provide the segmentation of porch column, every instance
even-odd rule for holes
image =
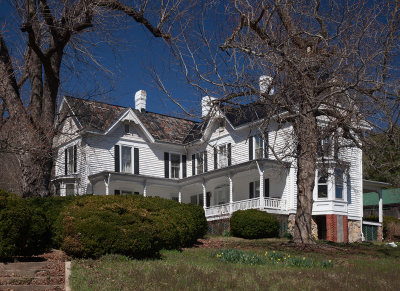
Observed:
[[[147,197],[147,182],[145,181],[143,185],[144,187],[143,192],[143,196],[146,197]]]
[[[260,208],[261,210],[264,209],[264,203],[265,205],[264,198],[264,171],[260,171],[260,185],[259,189],[260,195]]]
[[[203,192],[203,207],[205,210],[207,206],[206,201],[206,188],[204,180],[202,184]]]
[[[378,189],[379,199],[379,211],[378,209],[379,217],[379,223],[382,223],[383,221],[383,208],[382,193],[382,189]]]
[[[234,212],[233,211],[233,184],[232,177],[233,176],[229,175],[229,191],[230,207],[230,213]]]
[[[108,197],[109,193],[109,188],[110,178],[110,174],[108,174],[108,175],[104,177],[105,187],[106,189],[106,193],[105,193]]]
[[[179,190],[178,195],[178,199],[179,203],[182,203],[182,194],[181,190]]]

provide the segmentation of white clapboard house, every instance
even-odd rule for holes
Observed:
[[[140,89],[135,96],[135,108],[125,107],[71,97],[64,97],[59,110],[60,133],[53,142],[56,152],[54,187],[57,195],[79,195],[87,193],[98,195],[119,195],[126,194],[163,197],[181,202],[198,204],[204,207],[207,220],[211,223],[229,217],[235,210],[259,209],[276,214],[288,222],[290,230],[296,210],[296,169],[294,163],[276,161],[271,149],[282,149],[291,145],[291,124],[280,126],[271,122],[265,139],[261,138],[257,128],[263,113],[257,114],[257,103],[241,107],[240,113],[233,108],[228,112],[218,111],[205,121],[199,122],[146,111],[146,92]],[[361,239],[362,207],[362,153],[360,149],[348,148],[340,154],[348,163],[347,171],[332,169],[333,175],[316,177],[313,211],[315,235],[335,241],[355,241]],[[208,116],[209,107],[208,97],[202,100],[202,116]]]

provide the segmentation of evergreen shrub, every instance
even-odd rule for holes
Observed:
[[[90,257],[97,258],[106,254],[119,254],[135,258],[156,257],[161,249],[176,249],[191,245],[207,232],[207,222],[204,215],[204,210],[199,206],[183,204],[177,202],[156,197],[144,197],[136,195],[125,195],[123,196],[91,196],[80,199],[65,207],[62,216],[62,248],[66,253],[75,257],[86,258]]]
[[[234,236],[248,239],[269,238],[274,237],[278,237],[279,233],[279,222],[275,216],[269,213],[262,211],[254,209],[247,210],[239,210],[233,213],[230,220],[231,234]]]

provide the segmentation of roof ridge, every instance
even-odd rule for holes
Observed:
[[[79,100],[92,102],[97,103],[113,106],[116,106],[124,108],[130,108],[130,107],[119,105],[108,103],[109,102],[100,101],[92,99],[86,99],[78,97],[66,95],[63,97],[77,99]]]
[[[155,112],[150,111],[146,110],[145,111],[146,113],[150,113],[159,115],[172,118],[188,121],[192,122],[196,124],[200,124],[201,122],[199,121],[191,120],[187,118],[179,117],[171,115]],[[139,113],[143,113],[134,108],[131,109],[141,112]]]

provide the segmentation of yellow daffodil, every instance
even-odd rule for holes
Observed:
[[[307,258],[303,257],[303,261],[304,260]]]

